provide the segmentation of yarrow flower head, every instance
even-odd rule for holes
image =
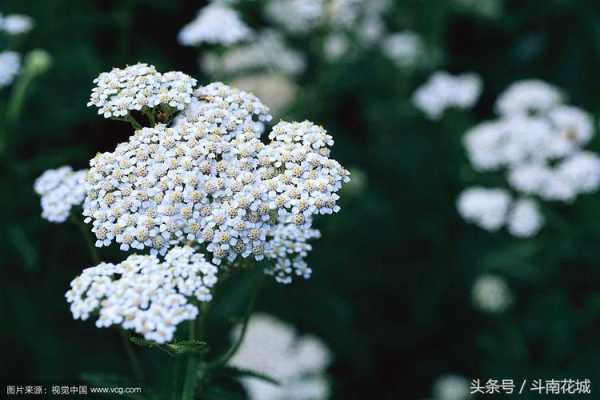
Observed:
[[[514,83],[505,90],[498,99],[496,105],[496,109],[499,114],[504,115],[526,114],[538,112],[545,112],[558,105],[562,102],[563,95],[557,88],[542,81],[536,80],[525,80]]]
[[[405,68],[416,66],[423,57],[425,53],[425,46],[422,37],[414,32],[408,31],[391,34],[386,37],[382,44],[383,53],[394,62],[397,66]]]
[[[0,31],[3,31],[10,35],[16,35],[20,34],[25,33],[31,30],[33,26],[33,20],[29,16],[18,14],[12,14],[4,16],[0,15]]]
[[[216,264],[225,259],[232,263],[240,256],[260,260],[267,256],[283,263],[277,247],[281,240],[281,225],[293,225],[300,230],[286,239],[297,244],[317,235],[309,229],[314,215],[335,213],[339,210],[337,193],[343,183],[349,180],[349,173],[329,155],[333,139],[324,129],[309,122],[279,122],[269,134],[270,144],[261,143],[259,123],[270,121],[268,110],[255,96],[215,82],[197,90],[191,103],[171,127],[162,124],[138,130],[128,141],[117,146],[114,152],[100,154],[92,160],[88,178],[89,187],[83,213],[97,237],[96,246],[105,246],[114,241],[121,244],[121,250],[149,248],[153,254],[166,253],[169,248],[185,241],[192,241],[204,245]],[[297,258],[306,255],[299,244],[286,254],[296,254],[290,268],[276,268],[277,280],[286,281],[281,274],[290,273],[307,277],[311,271]]]
[[[280,385],[274,385],[255,379],[243,378],[242,383],[253,400],[323,400],[327,398],[330,391],[329,384],[324,372],[332,359],[329,351],[321,340],[312,336],[297,336],[291,327],[272,317],[264,314],[258,314],[253,316],[249,322],[246,333],[239,350],[231,361],[232,365],[241,368],[254,370],[272,377],[280,382]],[[236,337],[239,333],[239,329],[234,333]]]
[[[511,200],[511,196],[507,191],[500,189],[488,189],[481,187],[473,187],[466,190],[460,194],[457,204],[458,211],[466,220],[475,223],[479,226],[489,231],[495,231],[501,228],[505,223]]]
[[[72,207],[81,205],[85,197],[87,186],[85,179],[87,170],[82,170],[74,172],[70,166],[64,166],[59,168],[45,171],[34,183],[34,189],[37,194],[41,196],[42,217],[51,222],[64,222],[69,216]]]
[[[464,190],[458,198],[457,207],[458,211],[465,220],[473,223],[486,230],[494,232],[506,225],[511,234],[518,237],[532,237],[543,227],[545,220],[539,209],[537,201],[529,198],[520,198],[513,201],[512,197],[508,191],[497,188],[491,189],[480,187],[471,187]]]
[[[21,57],[19,53],[12,51],[2,51],[0,54],[0,88],[10,85],[14,80],[21,68]]]
[[[468,156],[475,170],[483,172],[505,170],[508,184],[520,194],[529,197],[536,196],[543,200],[567,202],[573,202],[578,195],[597,191],[600,186],[600,157],[596,154],[582,149],[593,137],[594,129],[592,119],[585,111],[562,103],[564,97],[559,90],[543,82],[533,80],[514,83],[500,97],[496,105],[501,118],[477,125],[465,134],[464,141]],[[528,199],[514,205],[508,225],[509,232],[516,236],[525,237],[533,236],[541,228],[544,220],[535,200]]]
[[[476,307],[483,311],[493,313],[502,312],[508,309],[512,302],[512,296],[511,291],[507,283],[502,277],[494,275],[481,275],[476,281],[472,290],[472,295],[473,301]]]
[[[252,33],[250,29],[240,18],[236,11],[219,1],[214,1],[200,10],[196,18],[191,22],[182,28],[178,35],[178,39],[181,44],[187,46],[196,46],[203,43],[227,45],[231,45],[245,40],[251,37]]]
[[[265,30],[259,34],[251,43],[241,46],[229,49],[222,55],[218,55],[210,52],[203,56],[202,61],[202,66],[208,73],[233,74],[237,74],[243,72],[250,72],[265,71],[276,72],[287,75],[295,75],[300,73],[305,69],[306,63],[304,56],[300,53],[287,47],[283,38],[280,33],[269,30]]]
[[[319,24],[324,11],[324,0],[272,0],[267,4],[266,13],[267,17],[287,30],[292,33],[304,33],[314,28]]]
[[[507,227],[509,232],[516,237],[530,237],[535,236],[545,223],[545,220],[539,209],[538,203],[532,199],[523,198],[514,202],[513,204],[507,220]]]
[[[266,247],[266,257],[275,260],[275,264],[266,270],[268,274],[273,275],[278,282],[287,284],[292,282],[292,277],[295,275],[308,279],[311,275],[312,271],[305,261],[305,258],[312,247],[307,241],[321,237],[319,230],[309,228],[305,226],[298,226],[292,223],[288,224],[280,224],[274,226],[269,234],[268,243]]]
[[[97,85],[93,88],[88,105],[98,107],[98,113],[107,118],[114,118],[125,117],[131,111],[142,111],[144,107],[152,108],[162,105],[178,110],[182,110],[191,102],[193,89],[198,82],[184,73],[172,71],[162,74],[156,71],[155,67],[144,63],[139,63],[122,69],[114,68],[109,72],[102,72],[93,82]]]
[[[467,109],[471,107],[475,104],[481,93],[482,85],[481,79],[477,75],[472,73],[453,76],[445,72],[436,72],[424,85],[417,89],[413,96],[413,102],[417,108],[421,110],[431,119],[435,120],[440,119],[446,109],[451,108]]]
[[[132,330],[150,340],[162,343],[171,341],[178,324],[186,320],[194,320],[198,313],[198,308],[189,300],[194,299],[201,302],[211,301],[211,289],[217,281],[217,267],[207,262],[201,254],[186,246],[172,248],[162,263],[154,256],[131,255],[121,264],[103,263],[97,266],[85,269],[82,274],[71,282],[71,288],[66,294],[74,318],[86,320],[93,315],[97,315],[96,327],[119,325],[124,329]]]
[[[326,58],[330,61],[335,61],[342,57],[348,52],[351,45],[349,38],[345,35],[341,33],[334,33],[327,36],[324,40],[323,47],[323,51]]]
[[[446,374],[448,375],[443,375],[437,378],[433,386],[433,395],[435,400],[467,400],[471,397],[468,380],[463,376],[452,374]]]

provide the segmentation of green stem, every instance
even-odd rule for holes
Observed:
[[[131,124],[135,131],[136,130],[143,129],[140,123],[130,114],[127,114],[126,118],[125,119]]]
[[[193,400],[195,388],[198,380],[198,358],[193,354],[187,355],[187,357],[182,394],[181,400]],[[189,321],[189,340],[196,340],[196,320]]]
[[[139,382],[144,381],[144,374],[138,359],[135,353],[125,332],[121,329],[119,329],[120,336],[125,349],[135,377]]]
[[[72,213],[69,218],[79,229],[84,237],[86,241],[90,255],[95,265],[97,265],[101,262],[89,230],[85,224],[78,218]]]
[[[226,365],[229,361],[237,352],[242,343],[246,333],[249,321],[254,309],[258,294],[262,285],[262,272],[258,271],[258,276],[254,285],[253,286],[249,304],[244,317],[242,324],[241,332],[231,347],[224,353],[216,359],[206,364],[208,368],[217,368]]]
[[[6,114],[6,119],[10,124],[14,123],[17,119],[23,106],[26,93],[27,89],[34,77],[34,74],[26,70],[14,85],[7,109]]]
[[[144,107],[143,112],[145,116],[146,116],[151,127],[154,127],[156,124],[156,120],[154,114],[154,110],[147,107]]]
[[[86,241],[90,255],[95,265],[97,265],[101,262],[90,232],[86,225],[74,214],[71,214],[69,218],[80,230]],[[135,353],[125,333],[119,329],[121,338],[135,377],[142,382],[144,378],[142,369]]]
[[[2,157],[9,146],[8,142],[11,139],[9,133],[12,129],[20,114],[22,109],[28,88],[33,79],[35,74],[25,68],[17,81],[13,86],[9,102],[3,117],[3,126],[0,132],[0,157]]]

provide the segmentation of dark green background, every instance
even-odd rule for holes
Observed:
[[[403,74],[377,52],[368,50],[351,60],[325,65],[313,59],[301,81],[303,86],[288,118],[309,119],[325,126],[335,138],[334,156],[348,167],[360,167],[369,178],[362,193],[343,193],[341,214],[318,221],[323,234],[309,259],[314,269],[314,278],[285,287],[272,283],[260,296],[258,308],[295,324],[300,330],[320,335],[336,355],[330,370],[337,399],[415,399],[428,397],[434,377],[449,372],[482,379],[591,378],[593,391],[600,386],[600,194],[584,196],[571,206],[551,206],[547,225],[535,239],[517,241],[504,233],[490,234],[462,222],[455,210],[455,197],[467,184],[496,182],[471,172],[460,145],[461,134],[472,125],[491,116],[494,99],[510,82],[525,78],[541,78],[566,90],[571,102],[598,116],[600,108],[600,10],[596,2],[557,0],[506,1],[502,17],[486,18],[450,7],[450,1],[399,0],[387,21],[392,30],[414,29],[441,49],[440,68],[453,72],[475,71],[482,76],[486,89],[473,113],[452,111],[440,122],[429,122],[409,104],[410,94],[432,71]],[[12,133],[10,153],[1,165],[0,228],[0,381],[10,384],[79,384],[83,372],[129,375],[126,359],[115,330],[96,329],[91,322],[73,321],[63,296],[71,279],[91,263],[84,243],[75,226],[42,221],[39,200],[32,190],[33,180],[45,170],[66,164],[82,169],[96,152],[111,150],[131,133],[128,125],[100,118],[86,106],[93,79],[104,70],[141,61],[156,65],[159,70],[182,70],[207,83],[197,65],[198,50],[182,47],[175,41],[178,30],[193,18],[202,2],[166,0],[135,1],[15,0],[0,2],[0,13],[17,12],[33,16],[37,26],[24,40],[23,48],[45,48],[54,58],[53,68],[33,86],[21,120]],[[481,272],[494,272],[506,277],[515,294],[515,304],[509,313],[492,317],[475,311],[470,301],[470,286]],[[212,314],[211,341],[217,349],[224,345],[229,318],[243,306],[243,277],[233,283]],[[167,356],[138,349],[153,378],[164,374],[169,361]],[[124,257],[116,248],[100,251],[105,259],[118,261]],[[308,41],[300,43],[310,52],[314,43]],[[600,149],[597,137],[590,147]]]

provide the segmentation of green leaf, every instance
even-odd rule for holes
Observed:
[[[38,259],[38,255],[35,247],[32,242],[27,236],[25,232],[20,226],[12,225],[8,230],[10,241],[19,254],[23,261],[22,265],[25,270],[29,272],[36,272],[39,270]]]
[[[226,387],[220,386],[210,385],[203,391],[202,396],[202,400],[247,400],[248,398],[244,391],[242,387]]]
[[[99,373],[95,373],[84,372],[80,376],[83,381],[87,383],[100,386],[103,385],[114,385],[125,386],[131,383],[129,379],[115,374]]]
[[[219,369],[218,374],[224,375],[230,377],[238,378],[247,377],[255,378],[269,383],[278,386],[280,385],[279,381],[269,376],[258,371],[247,369],[230,366],[226,366]]]
[[[132,336],[128,339],[133,343],[140,346],[150,348],[157,348],[164,351],[170,355],[173,356],[189,354],[205,354],[209,349],[207,343],[199,340],[186,340],[178,341],[168,344],[161,344],[153,341],[149,341],[142,338]]]
[[[189,353],[198,354],[204,354],[208,351],[208,347],[207,343],[202,341],[196,340],[182,340],[184,341],[179,341],[172,344],[165,345],[172,351],[176,354],[191,354]]]

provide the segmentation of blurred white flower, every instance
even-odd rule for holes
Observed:
[[[394,63],[400,67],[413,67],[417,65],[419,61],[424,55],[424,44],[421,36],[414,32],[408,31],[395,33],[385,38],[382,44],[382,49],[384,54],[391,59]]]
[[[373,0],[365,1],[363,0],[364,13],[368,16],[377,15],[381,17],[390,9],[393,4],[393,0]]]
[[[21,55],[13,51],[2,51],[0,54],[0,88],[10,85],[13,81],[19,72],[21,68]]]
[[[483,275],[478,277],[472,289],[472,297],[475,306],[481,310],[486,312],[495,313],[506,311],[512,302],[512,294],[510,289],[503,277],[492,275]]]
[[[504,115],[526,114],[538,112],[545,112],[558,105],[562,102],[563,95],[557,88],[542,81],[536,80],[522,80],[514,83],[507,88],[499,97],[496,103],[496,109],[499,114]]]
[[[520,199],[515,201],[509,214],[507,225],[508,231],[513,235],[519,237],[531,237],[537,234],[544,224],[544,218],[539,210],[537,202],[531,199]]]
[[[199,309],[189,301],[193,298],[198,301],[205,302],[212,300],[211,289],[217,281],[217,267],[207,262],[201,254],[187,246],[170,249],[162,263],[154,256],[131,255],[121,264],[102,263],[95,267],[84,269],[81,275],[73,280],[65,296],[70,306],[74,319],[86,320],[92,315],[98,312],[97,327],[107,327],[120,324],[123,329],[133,330],[148,340],[164,343],[172,340],[178,324],[186,320],[195,320]]]
[[[345,34],[339,33],[334,33],[329,35],[324,39],[323,48],[324,54],[328,61],[336,61],[347,53],[350,47],[350,42],[348,38]]]
[[[379,41],[382,37],[385,31],[385,25],[383,21],[379,15],[371,15],[362,19],[362,20],[358,25],[356,29],[356,33],[361,43],[366,46],[369,46]]]
[[[68,217],[73,206],[81,205],[85,197],[87,186],[85,179],[87,170],[82,170],[75,172],[68,166],[64,166],[57,169],[46,170],[34,183],[34,189],[37,194],[41,196],[42,218],[52,222],[60,223],[65,221]]]
[[[11,35],[16,35],[28,32],[32,29],[33,25],[33,20],[29,16],[17,14],[10,14],[12,15],[0,16],[0,30],[4,30],[6,32]]]
[[[548,112],[548,116],[556,132],[551,143],[553,155],[558,156],[568,155],[582,146],[586,145],[592,137],[594,129],[592,119],[588,113],[576,107],[563,105],[553,108]]]
[[[550,110],[547,116],[543,114],[528,116],[521,114],[478,125],[467,132],[464,139],[464,143],[471,162],[477,171],[496,170],[504,167],[508,168],[507,181],[513,188],[525,194],[539,196],[544,199],[570,202],[580,193],[589,193],[597,190],[600,185],[600,177],[598,156],[594,153],[579,151],[580,146],[589,141],[593,133],[590,117],[584,112],[574,107],[560,106]],[[550,160],[562,159],[557,163],[550,164]]]
[[[531,195],[535,194],[539,195],[546,192],[546,187],[552,182],[550,182],[553,178],[553,170],[544,163],[534,163],[522,163],[517,165],[510,170],[508,176],[508,181],[511,186],[522,193]]]
[[[496,170],[503,167],[517,166],[523,163],[542,162],[552,157],[552,149],[549,145],[556,133],[548,120],[538,117],[517,116],[483,123],[473,128],[466,133],[464,141],[469,157],[475,168],[479,170]]]
[[[256,95],[268,106],[274,116],[280,115],[289,106],[296,96],[298,89],[297,85],[284,75],[273,73],[258,73],[260,74],[245,75],[234,80],[230,83],[233,86]]]
[[[452,107],[462,109],[466,109],[472,107],[478,99],[482,89],[482,83],[480,78],[475,74],[465,74],[453,76],[445,72],[436,72],[424,85],[417,89],[413,96],[413,102],[417,108],[421,110],[431,119],[437,120],[441,118],[445,110]]]
[[[263,314],[256,314],[250,319],[246,333],[239,350],[231,361],[231,365],[245,369],[254,370],[269,376],[279,381],[281,385],[277,386],[254,378],[243,378],[242,383],[248,392],[252,400],[325,400],[330,394],[329,384],[324,374],[331,360],[330,352],[318,338],[306,335],[298,337],[292,328],[273,317]],[[241,329],[237,328],[233,336],[237,337]]]
[[[364,0],[330,0],[325,2],[325,13],[328,19],[328,23],[334,28],[352,28],[360,16]]]
[[[482,123],[468,130],[463,139],[463,143],[467,151],[467,154],[474,169],[481,171],[494,170],[499,168],[506,163],[506,158],[504,150],[505,143],[507,142],[507,124],[503,121],[492,121]]]
[[[218,44],[228,46],[249,39],[252,35],[250,28],[242,21],[236,11],[221,2],[213,2],[201,9],[194,20],[182,28],[178,35],[178,39],[181,44],[187,46],[196,46],[203,43]]]
[[[465,400],[470,398],[469,382],[462,376],[450,374],[438,377],[434,383],[432,391],[433,391],[433,396],[435,400]]]
[[[285,44],[284,40],[280,34],[274,31],[267,30],[262,32],[250,43],[246,45],[228,50],[221,56],[214,53],[208,53],[201,59],[202,67],[208,72],[214,74],[236,74],[240,72],[256,72],[256,70],[263,70],[291,75],[301,73],[305,68],[306,63],[303,55],[296,51],[289,49]]]
[[[488,17],[497,17],[501,15],[502,11],[502,0],[454,0],[458,5],[469,11]]]
[[[467,221],[477,224],[480,227],[489,231],[495,231],[501,228],[505,224],[511,200],[510,194],[506,191],[502,189],[489,189],[481,187],[472,187],[463,191],[459,196],[457,203],[457,208],[462,217]]]
[[[595,192],[600,186],[600,159],[595,153],[580,151],[562,160],[553,168],[544,163],[524,163],[516,166],[509,171],[508,181],[512,187],[526,194],[537,195],[544,199],[570,202],[575,199],[578,194]]]
[[[582,149],[591,139],[594,133],[594,126],[591,116],[580,108],[563,104],[564,97],[560,91],[552,86],[540,81],[531,80],[518,82],[510,86],[500,97],[497,103],[497,111],[501,114],[500,118],[477,125],[466,133],[463,142],[471,163],[475,170],[484,172],[505,169],[508,184],[517,191],[528,196],[537,196],[541,199],[569,203],[575,200],[579,194],[596,192],[600,187],[600,157],[596,154]],[[508,231],[516,236],[527,237],[535,235],[544,224],[538,205],[532,199],[515,203],[508,222]]]
[[[324,10],[324,0],[270,0],[266,8],[266,14],[267,18],[280,25],[285,29],[292,33],[305,33],[318,25],[321,21]]]
[[[597,191],[600,185],[600,158],[595,153],[583,151],[574,154],[560,162],[557,166],[557,174],[573,187],[575,193],[589,193]]]

